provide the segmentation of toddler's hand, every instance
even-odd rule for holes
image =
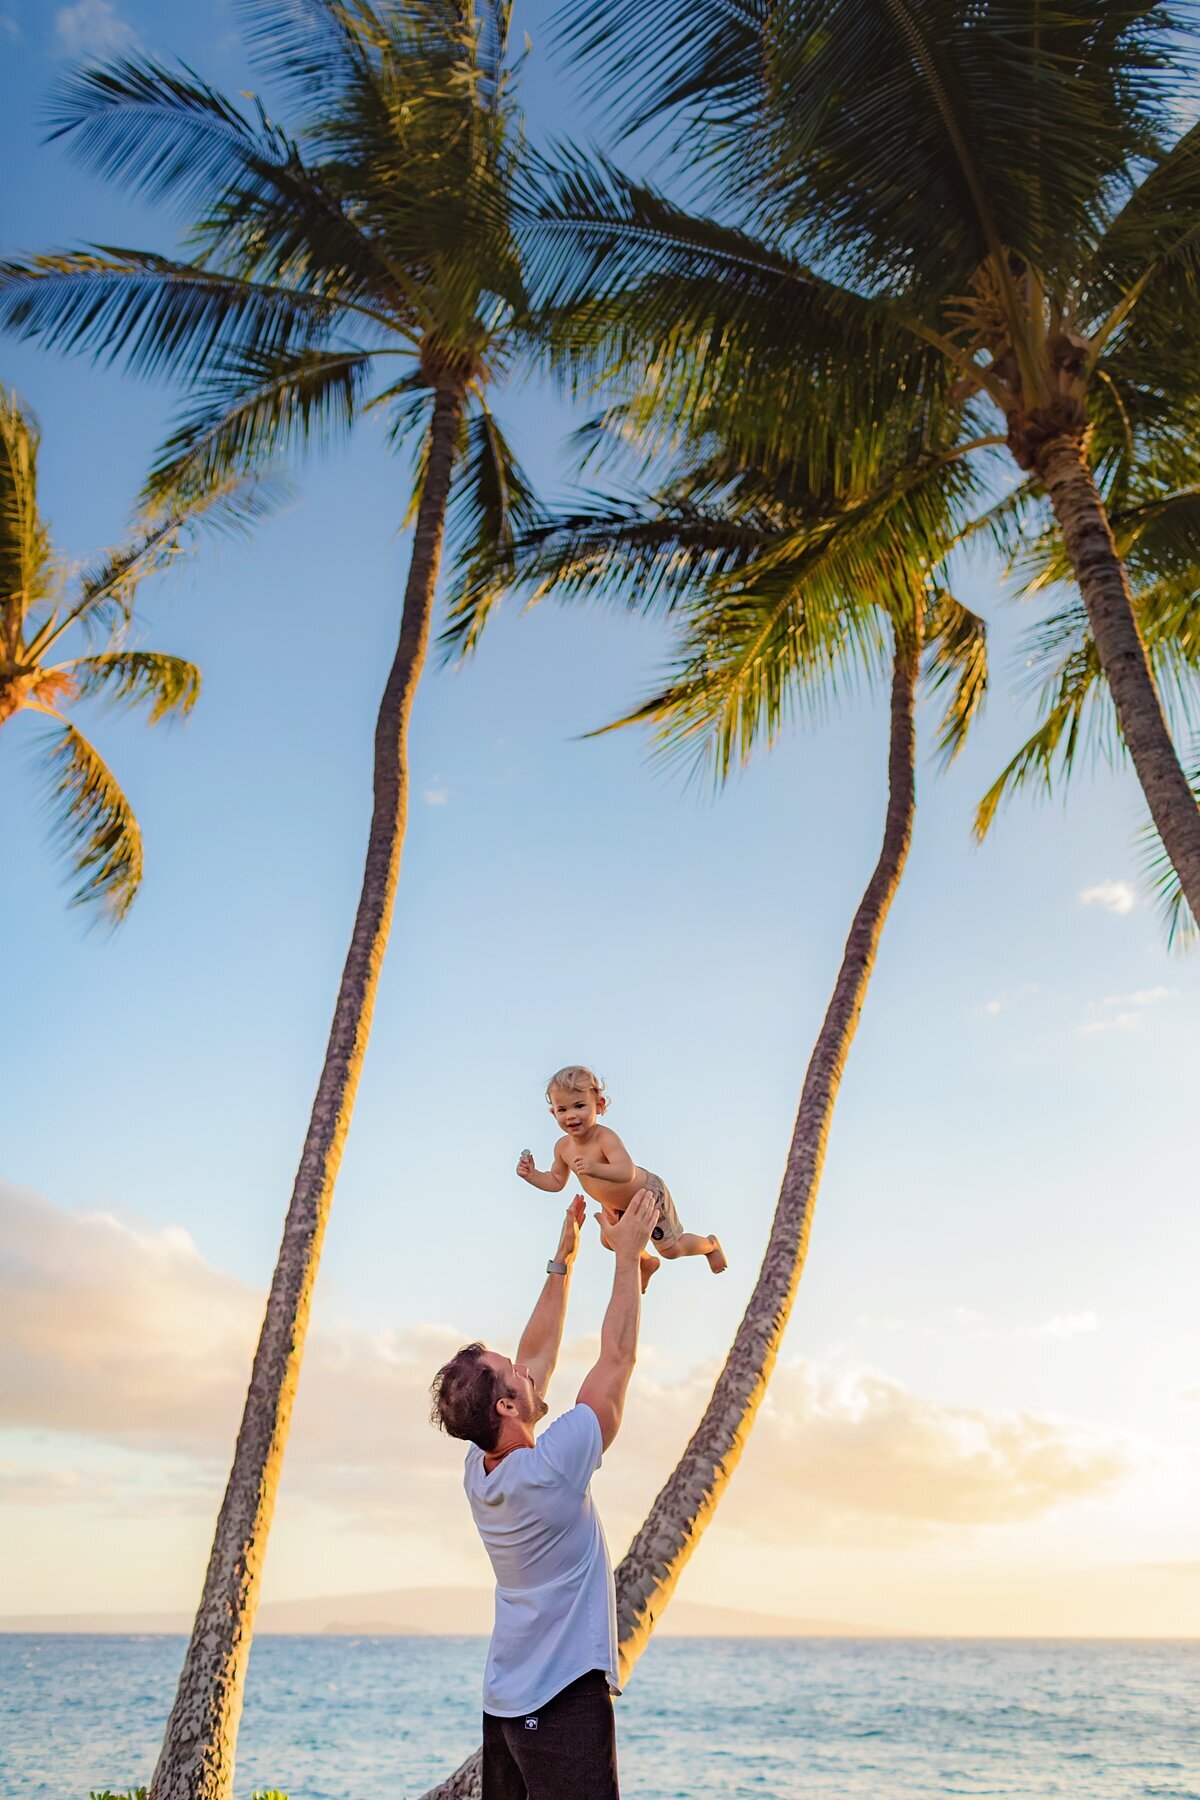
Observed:
[[[589,1163],[585,1153],[579,1152],[570,1159],[570,1165],[574,1173],[578,1176],[585,1176],[589,1171]]]
[[[531,1150],[525,1149],[520,1154],[516,1168],[516,1173],[521,1177],[528,1180],[535,1171],[534,1159]]]

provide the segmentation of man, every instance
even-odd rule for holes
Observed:
[[[616,1223],[605,1227],[617,1261],[597,1362],[582,1384],[576,1404],[535,1439],[534,1428],[548,1411],[545,1395],[561,1344],[568,1290],[585,1208],[580,1196],[568,1208],[556,1256],[513,1360],[478,1343],[468,1345],[440,1370],[433,1384],[433,1420],[452,1436],[470,1440],[463,1484],[496,1577],[495,1621],[484,1677],[482,1800],[619,1800],[611,1693],[619,1692],[614,1581],[604,1534],[590,1495],[590,1480],[618,1431],[636,1354],[641,1300],[639,1262],[658,1215],[656,1198],[643,1189]]]

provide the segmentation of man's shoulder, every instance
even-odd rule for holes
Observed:
[[[571,1408],[560,1414],[540,1431],[535,1442],[539,1447],[552,1437],[578,1433],[587,1436],[599,1431],[599,1424],[595,1410],[585,1402],[576,1402]]]
[[[600,1465],[603,1447],[599,1420],[592,1408],[585,1403],[577,1403],[573,1408],[557,1417],[537,1438],[535,1449],[539,1466],[574,1487],[585,1489],[592,1474]]]

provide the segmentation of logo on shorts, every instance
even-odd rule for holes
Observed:
[[[526,1717],[524,1724],[526,1731],[537,1731],[539,1722],[537,1716]]]
[[[659,1225],[652,1230],[651,1236],[654,1241],[661,1241],[664,1236],[664,1229]]]

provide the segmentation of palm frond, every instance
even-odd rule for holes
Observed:
[[[61,139],[83,166],[155,203],[171,198],[184,207],[208,193],[236,185],[264,161],[280,161],[288,154],[287,140],[260,115],[255,125],[238,107],[183,64],[174,71],[154,58],[123,56],[105,65],[70,70],[55,86],[48,107],[51,140]]]
[[[488,557],[479,557],[465,572],[441,641],[447,656],[465,657],[477,647],[488,620],[508,593],[521,589],[529,606],[552,594],[559,601],[603,599],[643,615],[668,614],[699,601],[708,580],[745,565],[762,545],[762,525],[714,502],[706,505],[665,495],[589,507],[531,523]]]
[[[493,585],[495,568],[510,564],[518,538],[525,538],[537,526],[538,508],[535,494],[498,422],[484,403],[467,421],[465,451],[455,472],[448,523],[454,554],[447,585],[461,597],[453,608],[444,641],[453,642],[460,656],[466,656],[475,648],[488,608],[478,602],[464,607],[462,597]]]
[[[1083,303],[1094,329],[1106,337],[1128,325],[1140,339],[1155,339],[1169,347],[1177,332],[1181,308],[1193,307],[1200,282],[1200,123],[1182,134],[1170,149],[1156,154],[1149,172],[1137,184],[1101,238],[1082,277]]]
[[[1200,927],[1189,906],[1177,872],[1153,824],[1148,821],[1140,833],[1143,879],[1157,903],[1166,932],[1168,947],[1186,950],[1193,948],[1200,939]],[[1200,807],[1200,757],[1188,772],[1188,782]]]
[[[1051,794],[1058,779],[1068,779],[1085,750],[1094,754],[1103,749],[1113,728],[1112,711],[1096,710],[1103,676],[1093,640],[1088,636],[1063,659],[1044,706],[1043,716],[1035,730],[1010,760],[979,803],[972,828],[980,841],[987,834],[1001,805],[1019,790],[1033,786]]]
[[[50,816],[52,844],[67,863],[71,878],[79,882],[72,896],[72,905],[100,907],[114,926],[124,918],[140,887],[143,874],[142,836],[130,804],[112,773],[91,744],[73,725],[51,734],[39,762],[48,786],[46,807]]]
[[[769,356],[776,378],[798,360],[806,376],[821,368],[831,383],[835,368],[844,380],[908,353],[932,368],[941,362],[919,344],[893,310],[826,279],[789,253],[782,243],[682,209],[649,184],[633,180],[598,152],[589,157],[562,148],[555,162],[530,163],[519,196],[521,241],[530,288],[540,309],[552,361],[568,370],[577,362],[585,381],[621,368],[632,359],[648,365],[697,356],[729,373],[750,372],[755,357]]]
[[[276,511],[291,493],[288,484],[276,471],[268,471],[211,482],[180,483],[163,505],[146,510],[143,531],[82,569],[76,579],[75,597],[49,617],[30,644],[31,651],[41,656],[76,622],[90,632],[115,632],[131,618],[137,587],[150,575],[161,573],[197,541],[202,529],[222,536],[246,532]]]
[[[108,66],[74,72],[59,85],[54,104],[55,136],[63,137],[84,165],[152,200],[172,199],[184,209],[201,208],[188,236],[204,265],[270,286],[278,285],[367,310],[388,285],[403,286],[341,199],[328,171],[307,164],[299,147],[257,107],[257,118],[249,121],[239,108],[184,67],[174,71],[151,59],[121,59]]]
[[[587,74],[590,92],[603,99],[606,109],[623,111],[625,131],[634,131],[655,120],[677,114],[687,126],[696,110],[710,127],[715,123],[743,124],[752,113],[768,45],[768,27],[773,9],[770,0],[664,0],[648,5],[645,0],[614,0],[608,6],[584,9],[564,4],[554,22],[555,31],[570,45]]]
[[[825,246],[836,268],[862,285],[936,299],[964,289],[985,254],[1004,272],[1003,252],[1011,252],[1051,280],[1071,276],[1079,242],[1094,242],[1107,216],[1111,187],[1166,125],[1171,97],[1167,8],[1150,0],[1093,0],[1055,9],[1028,6],[1027,0],[887,0],[794,0],[769,10],[764,22],[757,110],[743,107],[744,130],[707,130],[702,98],[692,113],[701,141],[719,140],[721,192],[728,202],[767,212],[781,225]],[[649,4],[641,28],[649,38],[663,9]]]
[[[348,83],[361,80],[369,70],[370,49],[380,34],[373,8],[359,0],[235,0],[252,61],[303,104],[310,105],[340,95]]]
[[[29,609],[50,597],[55,585],[49,533],[37,505],[37,465],[40,437],[36,419],[14,391],[0,388],[0,651],[6,643],[13,654]]]
[[[927,684],[933,694],[946,693],[945,709],[938,730],[936,749],[944,767],[951,765],[962,749],[969,731],[982,709],[988,688],[987,630],[985,621],[943,589],[938,591],[928,609],[925,627]]]
[[[33,257],[0,262],[0,325],[23,338],[36,340],[46,348],[77,351],[109,364],[121,358],[134,373],[150,377],[167,373],[179,379],[197,379],[243,344],[265,353],[316,347],[327,338],[335,313],[329,302],[296,289],[245,281],[236,276],[144,252],[99,247],[94,251]]]
[[[248,349],[230,357],[205,380],[193,384],[194,399],[161,448],[144,487],[144,498],[153,505],[170,504],[175,496],[219,491],[246,475],[260,474],[280,455],[345,436],[357,418],[373,353],[352,348],[265,352]]]
[[[805,712],[821,718],[841,686],[863,670],[878,677],[886,654],[885,616],[815,582],[779,568],[758,574],[752,569],[723,604],[697,608],[665,686],[604,730],[649,724],[657,753],[667,761],[684,764],[696,775],[707,769],[717,786],[724,783],[736,767],[747,765],[757,749],[772,747],[784,729]]]
[[[201,670],[185,659],[162,653],[121,648],[75,659],[61,666],[71,678],[80,697],[96,697],[121,708],[146,707],[148,722],[153,725],[169,718],[184,718],[193,708],[200,694]]]

